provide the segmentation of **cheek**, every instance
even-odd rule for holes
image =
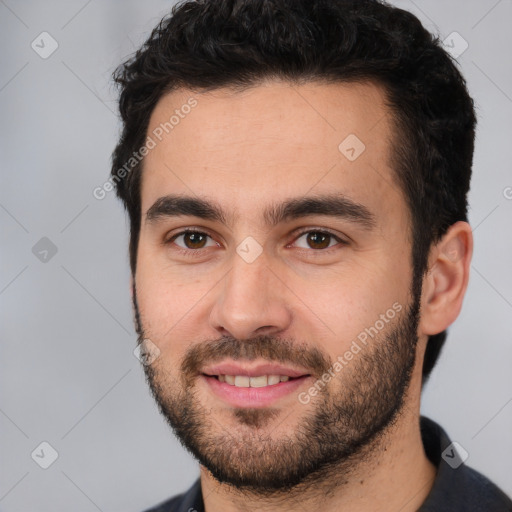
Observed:
[[[157,269],[153,259],[142,256],[139,261],[135,280],[136,284],[137,300],[145,335],[158,346],[162,354],[171,351],[175,354],[182,351],[182,346],[186,345],[185,331],[189,331],[187,323],[194,310],[192,306],[198,302],[202,294],[192,283],[176,282],[160,269]]]
[[[385,335],[393,325],[397,310],[401,310],[408,300],[408,290],[407,283],[388,261],[387,265],[379,264],[360,264],[356,267],[352,265],[349,271],[327,272],[318,275],[316,279],[302,279],[293,281],[291,277],[287,280],[297,297],[303,300],[297,300],[299,324],[311,333],[312,341],[323,345],[325,351],[333,358],[343,354],[350,346],[352,342],[377,324],[379,334]],[[386,317],[383,324],[381,314]],[[306,318],[307,322],[308,326],[304,326]]]
[[[148,241],[142,235],[139,243],[136,279],[137,293],[139,300],[139,306],[144,307],[147,318],[162,318],[168,315],[170,311],[179,314],[180,310],[188,303],[188,298],[183,297],[192,292],[190,284],[193,280],[187,279],[187,271],[179,268],[174,270],[170,269],[165,258],[165,253],[154,242]]]

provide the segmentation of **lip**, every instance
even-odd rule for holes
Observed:
[[[308,371],[288,367],[283,365],[272,363],[264,363],[251,366],[247,364],[243,364],[227,361],[226,362],[206,367],[201,373],[206,374],[207,376],[230,375],[237,376],[235,375],[254,377],[265,375],[274,375],[287,376],[295,378],[310,375]]]
[[[224,382],[220,382],[216,377],[205,375],[199,375],[200,380],[204,382],[211,392],[224,401],[234,407],[242,407],[262,408],[270,405],[282,398],[291,394],[308,381],[312,379],[312,375],[304,375],[297,378],[269,386],[257,388],[245,387],[238,387]],[[238,373],[235,375],[243,375],[243,373]]]

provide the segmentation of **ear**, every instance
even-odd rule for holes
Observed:
[[[452,225],[439,242],[431,248],[429,255],[428,270],[423,279],[423,286],[421,300],[421,316],[419,326],[420,334],[434,335],[443,331],[454,322],[460,312],[469,279],[470,266],[473,249],[473,239],[471,227],[467,222],[459,221]]]

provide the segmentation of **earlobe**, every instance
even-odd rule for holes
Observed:
[[[448,231],[436,245],[431,248],[429,259],[429,269],[423,280],[422,299],[420,327],[422,334],[434,335],[446,329],[459,315],[469,279],[469,273],[473,247],[472,229],[467,222],[459,221],[451,226]]]

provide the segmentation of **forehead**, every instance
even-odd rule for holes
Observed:
[[[240,92],[225,88],[207,92],[180,89],[167,94],[160,99],[151,116],[147,132],[155,144],[144,159],[142,183],[142,214],[163,194],[183,194],[211,198],[238,212],[281,199],[316,193],[340,193],[378,212],[405,206],[389,164],[391,144],[391,119],[382,88],[370,83],[310,83],[298,86],[276,81],[269,81]]]

